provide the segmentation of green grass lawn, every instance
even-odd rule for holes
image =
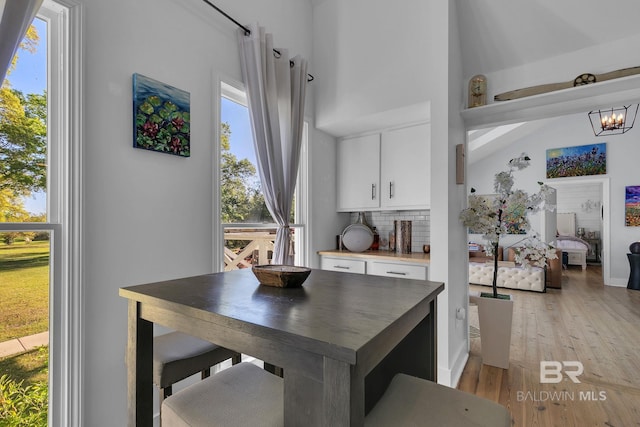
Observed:
[[[47,331],[49,327],[48,323],[49,315],[49,256],[50,248],[49,241],[39,241],[28,243],[18,241],[11,245],[0,243],[0,308],[0,342]]]
[[[16,355],[0,358],[0,376],[6,374],[12,379],[17,382],[24,381],[24,385],[27,386],[39,382],[48,382],[48,373],[47,369],[49,352],[47,347],[40,347],[40,348]]]

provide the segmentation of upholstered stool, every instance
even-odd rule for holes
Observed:
[[[231,358],[234,364],[240,363],[240,354],[236,352],[180,332],[171,332],[154,338],[153,371],[153,382],[160,389],[159,402],[172,394],[172,385],[177,382],[197,373],[202,372],[202,379],[210,376],[210,367]]]
[[[459,426],[472,427],[511,427],[511,417],[506,408],[496,403],[471,394],[437,384],[433,382],[403,374],[397,374],[394,378],[382,397],[367,416],[365,422],[366,427],[385,427],[389,426],[408,427],[412,426],[419,427],[433,426],[444,427],[448,426],[455,427]]]
[[[282,379],[248,362],[244,362],[228,368],[182,390],[164,400],[161,410],[161,423],[163,427],[278,427],[284,426],[283,383]]]

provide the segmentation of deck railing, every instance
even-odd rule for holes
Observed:
[[[224,252],[224,270],[229,271],[244,268],[250,268],[254,265],[261,264],[270,264],[274,247],[274,243],[276,235],[276,229],[257,229],[235,228],[224,228],[224,239],[225,243]],[[241,246],[236,243],[240,241],[244,242],[249,241],[246,245]],[[232,241],[237,244],[228,245]]]

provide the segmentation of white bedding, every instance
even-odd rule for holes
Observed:
[[[590,246],[587,242],[577,237],[564,235],[560,235],[556,237],[557,241],[557,248],[564,249],[578,249],[589,250]]]
[[[587,242],[577,237],[562,235],[556,236],[556,246],[564,252],[568,252],[568,265],[580,265],[584,271],[586,268],[586,256],[590,246]]]

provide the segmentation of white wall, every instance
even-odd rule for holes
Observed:
[[[430,280],[445,282],[445,290],[438,298],[438,383],[456,387],[468,357],[468,319],[456,319],[456,312],[461,309],[468,313],[468,268],[459,268],[467,265],[466,230],[458,220],[458,213],[464,208],[466,190],[465,185],[456,185],[456,145],[465,143],[464,125],[460,116],[463,95],[461,52],[456,11],[454,1],[430,2],[432,9],[428,25],[430,29],[429,40],[437,40],[433,53],[429,75],[432,82],[439,82],[433,89],[432,108],[431,211],[431,249]]]
[[[538,131],[516,142],[491,156],[471,165],[469,169],[469,183],[477,189],[479,193],[492,193],[493,173],[504,169],[509,159],[526,151],[532,159],[531,167],[516,173],[516,186],[530,192],[536,191],[537,181],[546,181],[546,149],[607,142],[607,175],[576,178],[559,178],[547,181],[552,187],[554,182],[588,182],[594,178],[609,178],[610,203],[604,202],[605,214],[610,214],[610,225],[608,242],[603,242],[604,247],[610,247],[610,279],[607,284],[626,286],[630,269],[626,255],[630,242],[640,240],[640,227],[625,227],[624,208],[625,186],[640,185],[640,181],[635,174],[637,159],[640,154],[640,146],[637,141],[640,130],[635,128],[624,134],[605,137],[594,137],[586,112],[565,117],[561,120],[549,121],[547,126],[540,127]]]
[[[126,426],[127,409],[125,360],[127,303],[117,295],[119,287],[210,272],[214,269],[213,243],[218,240],[212,196],[217,167],[214,161],[217,92],[216,83],[220,75],[241,80],[234,25],[201,1],[141,0],[81,0],[84,7],[85,98],[83,151],[84,155],[84,332],[84,425],[95,427]],[[181,158],[132,148],[132,110],[131,77],[134,71],[191,92],[191,158]],[[258,21],[273,33],[277,45],[290,47],[292,52],[311,58],[311,6],[309,2],[296,0],[248,0],[240,3],[229,0],[216,0],[217,4],[241,22]],[[324,206],[317,206],[317,212],[324,214]]]
[[[391,4],[381,0],[326,0],[314,5],[314,61],[317,73],[323,77],[322,90],[316,94],[316,124],[318,128],[337,136],[351,135],[401,124],[424,121],[429,115],[429,104],[432,86],[443,83],[429,74],[434,62],[432,45],[436,42],[427,23],[435,18],[433,2],[418,2],[414,0],[398,0]],[[445,23],[439,22],[439,28],[446,27]]]

